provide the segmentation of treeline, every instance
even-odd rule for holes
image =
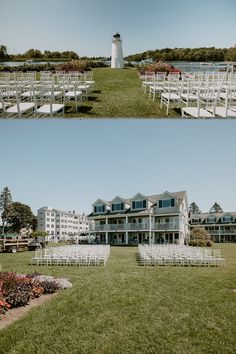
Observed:
[[[75,59],[79,59],[79,55],[73,51],[62,51],[64,52],[46,50],[43,52],[38,49],[30,49],[25,52],[26,53],[13,55],[8,54],[6,46],[2,45],[0,45],[0,60],[16,60],[39,59],[43,60],[52,59],[66,59],[70,60]]]
[[[140,61],[148,59],[152,59],[155,61],[198,61],[202,62],[215,61],[236,61],[236,48],[219,48],[211,47],[209,48],[203,47],[201,48],[167,48],[161,49],[151,50],[127,56],[125,59],[129,61]]]

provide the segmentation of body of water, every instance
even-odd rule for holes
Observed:
[[[167,62],[170,64],[184,72],[203,72],[207,71],[210,72],[222,70],[230,69],[233,67],[233,63],[217,62],[191,62],[175,61],[177,62],[172,61],[174,62]]]

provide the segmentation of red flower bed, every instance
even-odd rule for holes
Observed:
[[[64,289],[73,286],[65,279],[55,279],[49,276],[44,276],[37,273],[27,275],[25,274],[18,274],[11,272],[0,272],[0,316],[6,313],[9,308],[14,308],[24,306],[29,303],[30,300],[39,297],[43,294],[50,294],[54,293],[60,289]]]

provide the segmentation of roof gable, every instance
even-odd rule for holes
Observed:
[[[92,205],[92,206],[99,205],[109,205],[109,203],[101,199],[97,199]]]
[[[114,204],[115,203],[124,202],[122,203],[127,203],[127,200],[124,199],[118,196],[117,196],[111,200],[110,203]]]
[[[138,193],[136,194],[130,199],[131,201],[136,200],[145,200],[149,198],[144,195],[140,193]]]
[[[164,193],[160,195],[160,199],[172,199],[172,198],[176,199],[176,196],[173,194],[167,191],[164,192]]]

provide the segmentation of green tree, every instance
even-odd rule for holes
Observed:
[[[190,233],[190,240],[189,245],[196,246],[212,246],[211,236],[205,229],[200,227],[195,227],[197,228],[192,229]]]
[[[33,58],[31,59],[36,58],[42,58],[43,56],[40,50],[36,49],[30,49],[24,53],[24,57],[29,59]]]
[[[4,234],[5,225],[7,221],[8,215],[8,211],[10,206],[12,202],[11,192],[10,191],[8,187],[5,187],[1,193],[0,198],[0,209],[2,221],[2,233]]]
[[[34,238],[35,237],[45,237],[49,234],[47,232],[41,231],[33,231],[30,236],[30,237]]]
[[[61,53],[61,55],[63,58],[74,59],[79,59],[79,55],[76,53],[72,51],[65,51]]]
[[[1,59],[5,60],[9,58],[9,56],[7,52],[7,47],[4,45],[0,45],[0,59],[3,60]]]
[[[22,228],[26,228],[34,226],[33,225],[34,216],[29,206],[21,203],[19,202],[12,202],[8,208],[8,211],[7,220],[13,232],[19,232]]]
[[[229,48],[226,53],[225,55],[226,59],[227,60],[232,61],[236,61],[236,47],[232,47],[234,48]]]
[[[192,202],[189,207],[189,212],[193,214],[200,214],[201,212],[198,206],[195,202]]]
[[[211,208],[209,212],[212,213],[222,213],[223,211],[223,210],[218,203],[215,202],[213,206]]]

